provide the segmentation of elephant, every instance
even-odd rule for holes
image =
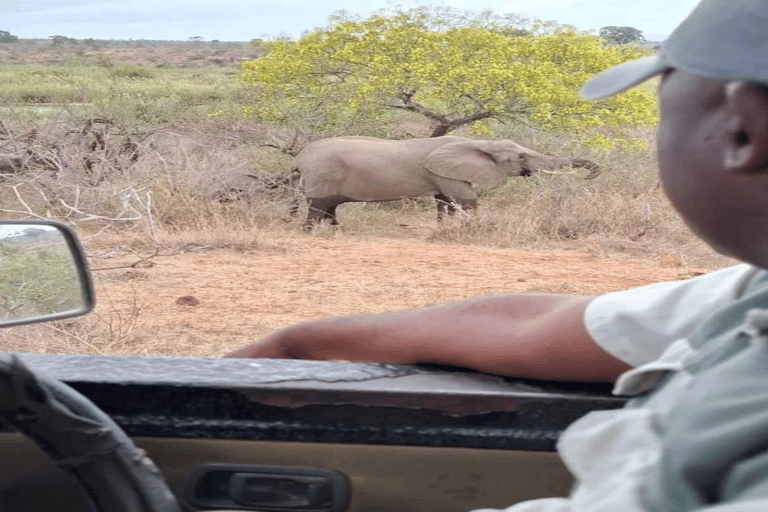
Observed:
[[[465,210],[477,208],[477,194],[472,185],[487,187],[502,185],[509,177],[530,175],[540,172],[569,166],[586,168],[589,172],[587,179],[599,175],[600,166],[587,160],[549,157],[517,144],[510,140],[488,141],[451,136],[397,140],[388,140],[369,137],[355,136],[322,139],[309,144],[292,160],[291,177],[299,182],[299,187],[309,204],[309,212],[306,223],[307,228],[325,219],[337,226],[336,207],[345,202],[379,202],[432,195],[437,199],[438,220],[460,208]],[[293,203],[292,214],[298,210],[298,203]]]

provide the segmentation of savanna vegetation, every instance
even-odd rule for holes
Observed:
[[[523,248],[599,246],[602,252],[660,256],[672,253],[687,261],[700,261],[712,254],[691,236],[665,201],[657,183],[652,149],[655,120],[653,84],[596,104],[578,99],[578,86],[597,71],[652,51],[638,43],[620,44],[564,26],[487,12],[473,13],[442,8],[385,11],[365,19],[341,12],[325,26],[298,39],[229,43],[191,38],[187,42],[70,40],[0,40],[0,212],[4,218],[61,220],[77,228],[91,252],[123,249],[143,263],[160,254],[174,254],[191,246],[255,251],[291,238],[416,238],[423,243]],[[549,174],[511,181],[481,194],[479,213],[469,221],[459,218],[436,224],[432,199],[341,206],[342,232],[323,225],[305,234],[301,218],[290,217],[287,207],[296,192],[281,184],[293,156],[314,139],[343,135],[367,135],[386,138],[427,137],[445,133],[478,138],[508,138],[543,153],[598,161],[604,170],[599,178],[585,182],[578,173]]]

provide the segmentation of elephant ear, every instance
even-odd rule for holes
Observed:
[[[505,171],[498,165],[499,155],[495,153],[493,143],[485,141],[467,140],[443,145],[435,150],[426,157],[422,164],[427,170],[442,177],[464,181],[483,187],[491,187],[503,184],[509,177]]]

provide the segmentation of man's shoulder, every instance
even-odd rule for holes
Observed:
[[[585,311],[584,323],[588,331],[597,344],[610,353],[631,365],[636,367],[654,360],[676,340],[687,337],[719,311],[732,305],[746,295],[768,289],[768,272],[746,264],[739,264],[690,279],[657,283],[625,291],[609,293],[593,300]]]

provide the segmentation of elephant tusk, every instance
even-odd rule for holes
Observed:
[[[538,171],[547,174],[553,174],[557,175],[566,174],[576,174],[578,171],[575,170],[565,171],[545,170]]]

